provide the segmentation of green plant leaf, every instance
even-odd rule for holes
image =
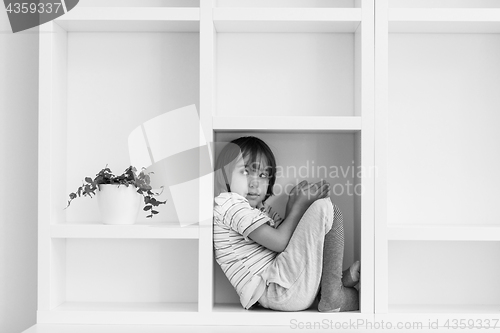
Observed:
[[[150,176],[154,172],[147,172],[147,169],[143,167],[138,175],[137,170],[134,166],[129,166],[121,175],[115,176],[107,165],[98,172],[93,180],[91,177],[85,177],[84,181],[77,191],[69,194],[70,199],[66,208],[70,205],[71,201],[77,197],[84,196],[88,196],[91,198],[96,195],[95,191],[99,189],[98,185],[105,184],[124,185],[128,188],[131,184],[137,188],[136,192],[143,196],[144,200],[144,205],[143,210],[151,213],[146,217],[151,218],[160,212],[153,209],[153,208],[166,203],[166,201],[158,201],[153,197],[160,195],[165,187],[161,186],[161,193],[154,193],[150,184],[151,179]]]

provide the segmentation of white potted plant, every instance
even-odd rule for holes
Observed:
[[[102,218],[103,224],[131,224],[135,223],[140,206],[141,199],[143,199],[144,205],[143,210],[148,212],[147,218],[151,218],[159,212],[155,208],[167,202],[165,201],[160,201],[154,198],[162,193],[154,193],[150,184],[150,173],[146,173],[144,168],[138,175],[136,168],[132,166],[128,167],[121,175],[115,176],[107,166],[98,173],[94,179],[90,177],[86,177],[82,185],[74,193],[70,193],[67,208],[76,197],[87,196],[92,197],[97,195],[98,202]],[[100,192],[96,193],[97,189]]]

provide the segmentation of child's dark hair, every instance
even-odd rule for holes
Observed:
[[[244,137],[241,137],[232,141],[225,146],[218,157],[215,167],[215,196],[216,196],[225,191],[230,192],[230,180],[238,158],[240,155],[244,158],[250,166],[256,166],[263,158],[267,160],[267,170],[269,178],[269,182],[266,195],[264,201],[273,195],[273,189],[276,178],[276,161],[273,152],[265,142],[258,138],[251,136]]]

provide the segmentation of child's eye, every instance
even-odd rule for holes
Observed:
[[[249,173],[247,169],[244,169],[242,172],[243,175],[248,175]]]
[[[265,179],[269,178],[269,175],[266,173],[261,173],[260,176],[261,178]]]

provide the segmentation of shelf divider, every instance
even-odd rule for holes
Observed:
[[[118,8],[104,7],[77,7],[55,20],[57,24],[67,31],[83,32],[87,31],[106,32],[122,32],[126,31],[133,32],[148,31],[171,32],[199,32],[200,13],[199,8],[172,8],[150,7]]]
[[[360,8],[214,8],[213,14],[215,27],[218,32],[355,32],[357,29],[362,19],[362,12]]]
[[[50,230],[50,234],[52,238],[86,238],[127,239],[199,239],[199,229],[198,224],[182,227],[176,223],[137,224],[131,225],[106,225],[96,222],[90,223],[72,224],[59,224],[51,225]]]
[[[361,117],[356,116],[348,117],[329,117],[315,116],[311,117],[303,116],[291,117],[285,116],[251,117],[213,116],[213,129],[216,131],[275,131],[291,132],[312,131],[338,131],[353,132],[360,131],[362,126]]]
[[[400,304],[389,305],[389,313],[394,314],[411,314],[414,318],[418,314],[444,314],[449,315],[451,314],[456,315],[460,314],[465,315],[480,315],[486,317],[490,314],[498,315],[500,311],[500,304],[485,305],[465,304],[461,305],[459,304],[414,304],[410,305]]]
[[[460,8],[446,9],[442,8],[432,9],[398,9],[388,9],[389,32],[402,33],[500,33],[500,8]]]
[[[500,22],[500,8],[432,8],[415,8],[409,9],[393,8],[388,10],[388,21],[399,21],[446,22]]]
[[[77,7],[57,19],[57,21],[67,21],[88,20],[101,21],[105,20],[146,21],[156,20],[165,21],[199,21],[200,17],[200,13],[199,8],[187,8],[145,7],[121,7],[117,8],[109,7]]]
[[[389,224],[387,230],[388,241],[457,241],[500,241],[500,225],[495,225],[420,225],[410,224],[406,225],[402,224]]]

